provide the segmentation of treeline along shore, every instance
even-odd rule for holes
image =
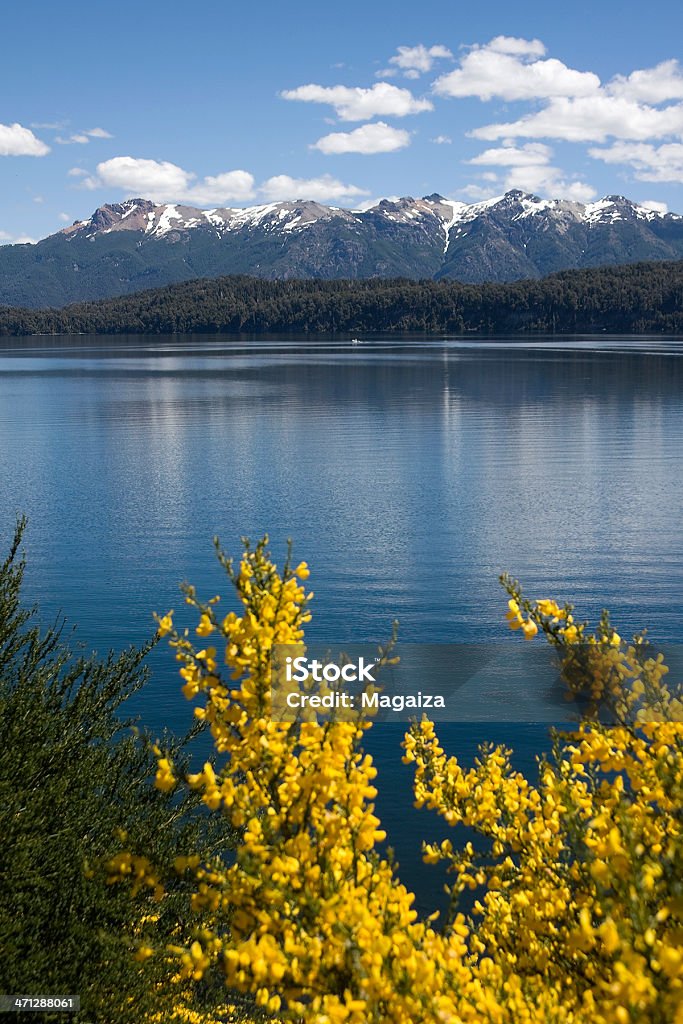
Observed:
[[[341,280],[266,280],[242,276],[197,280],[111,299],[39,310],[0,307],[0,336],[91,333],[101,334],[343,332],[465,332],[498,333],[521,332],[566,333],[604,332],[617,333],[683,333],[683,261],[645,263],[556,273],[540,280],[526,280],[504,284],[468,284],[401,279]]]

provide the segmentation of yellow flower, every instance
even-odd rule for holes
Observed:
[[[536,606],[539,612],[544,616],[557,618],[564,617],[565,613],[554,600],[543,599],[536,602]]]
[[[175,788],[177,781],[173,773],[171,761],[168,758],[162,757],[157,760],[158,768],[155,779],[155,787],[163,792],[168,792]]]
[[[522,625],[522,631],[525,639],[529,640],[536,636],[538,632],[538,628],[535,622],[531,620],[526,620]]]
[[[159,636],[163,637],[173,630],[173,623],[172,618],[173,612],[172,610],[162,617],[156,616]]]
[[[215,630],[215,626],[208,614],[202,613],[199,624],[196,628],[196,633],[203,637],[210,635]]]

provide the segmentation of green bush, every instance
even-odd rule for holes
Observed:
[[[103,864],[119,848],[124,831],[128,849],[145,853],[157,867],[169,869],[178,852],[201,850],[206,860],[217,859],[218,829],[200,807],[179,806],[172,793],[162,793],[152,785],[156,762],[152,741],[119,715],[125,699],[144,685],[148,672],[143,663],[151,645],[105,659],[74,657],[65,643],[62,626],[42,632],[20,601],[25,562],[18,552],[25,523],[19,522],[9,555],[0,568],[0,967],[0,993],[80,994],[82,1010],[75,1020],[103,1022],[141,1021],[154,1012],[164,1021],[183,1000],[183,993],[157,982],[168,979],[168,965],[158,958],[142,963],[133,954],[149,938],[157,948],[187,939],[193,928],[179,881],[157,901],[152,885],[145,885],[134,899],[129,886],[108,884]],[[188,764],[188,737],[179,742],[166,737],[162,742],[176,763]],[[219,842],[227,843],[224,829]]]

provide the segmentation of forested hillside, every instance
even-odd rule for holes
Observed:
[[[99,333],[103,334],[205,332],[237,333],[414,331],[423,332],[650,332],[683,333],[683,261],[646,263],[558,273],[543,279],[509,283],[472,285],[450,282],[395,280],[300,280],[270,281],[242,276],[188,282],[118,298],[48,310],[0,308],[0,335]]]

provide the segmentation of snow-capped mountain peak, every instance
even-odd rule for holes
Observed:
[[[589,204],[563,199],[549,199],[516,190],[473,203],[432,195],[383,199],[362,210],[350,210],[303,199],[263,203],[243,208],[223,207],[203,209],[179,203],[159,203],[139,197],[101,206],[91,216],[31,246],[0,246],[0,303],[54,304],[110,296],[195,278],[239,274],[270,278],[349,278],[396,277],[457,280],[474,283],[539,277],[560,270],[652,260],[683,259],[683,218],[652,205],[634,203],[621,195],[610,195]]]
[[[201,209],[181,204],[156,204],[149,200],[137,198],[100,207],[86,221],[79,221],[62,230],[67,237],[81,236],[94,237],[116,231],[139,231],[156,238],[200,228],[214,230],[219,236],[229,232],[257,229],[287,233],[303,230],[321,221],[335,221],[358,224],[380,218],[397,225],[433,220],[440,223],[447,231],[490,216],[519,221],[544,215],[591,225],[610,223],[635,218],[649,222],[667,217],[680,220],[679,215],[662,213],[659,209],[640,205],[620,195],[610,195],[588,204],[559,199],[546,199],[518,190],[512,190],[502,195],[470,204],[435,194],[418,199],[406,197],[395,200],[382,199],[367,210],[352,211],[307,200],[275,202],[248,207]]]
[[[352,217],[351,212],[321,205],[313,201],[278,202],[243,208],[225,208],[201,209],[180,204],[158,204],[137,197],[118,204],[107,204],[99,208],[86,221],[78,221],[62,231],[69,237],[82,236],[90,238],[116,231],[141,231],[146,235],[159,238],[174,233],[199,229],[212,230],[219,235],[229,232],[259,227],[268,230],[291,231],[295,229],[302,230],[321,219],[328,219],[335,216]]]

